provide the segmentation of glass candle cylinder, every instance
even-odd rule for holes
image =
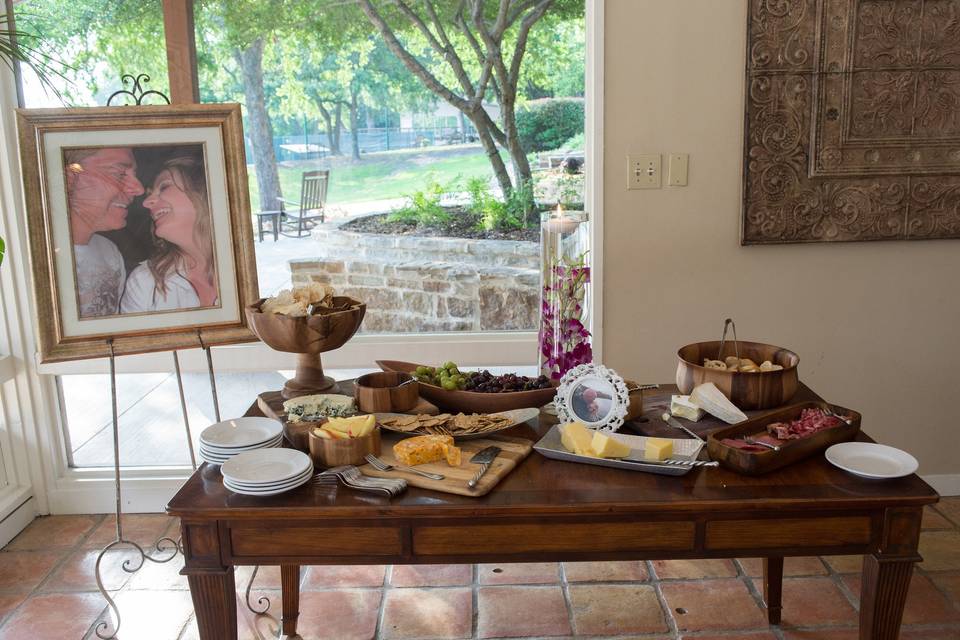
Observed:
[[[558,380],[569,370],[577,365],[592,362],[592,352],[590,324],[591,276],[589,256],[590,235],[588,213],[581,211],[565,211],[559,206],[555,209],[541,214],[541,307],[539,337],[539,360],[541,373],[554,380]]]

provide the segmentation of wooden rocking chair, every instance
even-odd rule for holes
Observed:
[[[281,226],[281,234],[290,237],[304,237],[314,225],[314,221],[318,220],[322,223],[325,219],[325,205],[327,196],[329,180],[329,170],[316,170],[302,173],[301,192],[299,202],[280,198]],[[283,231],[287,228],[291,233]]]

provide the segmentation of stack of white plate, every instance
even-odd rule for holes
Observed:
[[[313,466],[311,458],[303,452],[293,449],[274,448],[250,451],[239,454],[223,464],[221,468],[224,484],[229,489],[240,494],[258,496],[268,496],[278,494],[300,486],[309,481],[313,474]]]
[[[242,417],[217,423],[205,429],[200,435],[199,455],[201,459],[208,463],[218,465],[241,453],[261,449],[279,447],[283,439],[281,423],[272,419],[261,417]]]

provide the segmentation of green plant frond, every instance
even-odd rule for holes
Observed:
[[[57,77],[69,86],[72,82],[60,69],[73,69],[68,65],[28,43],[41,41],[40,36],[13,28],[9,28],[10,22],[8,14],[0,14],[0,57],[9,68],[13,69],[14,63],[19,63],[27,66],[35,73],[43,86],[53,94],[60,102],[65,102],[63,94],[51,79]]]

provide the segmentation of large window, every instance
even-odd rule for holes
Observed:
[[[420,21],[398,12],[396,3],[380,0],[349,2],[318,0],[290,3],[236,3],[225,0],[194,0],[193,4],[200,101],[242,103],[252,214],[284,209],[280,232],[274,240],[275,215],[252,216],[265,227],[255,246],[261,295],[310,281],[322,281],[369,304],[362,333],[424,342],[425,334],[491,334],[491,341],[509,331],[528,336],[537,329],[539,303],[539,214],[546,209],[584,209],[587,170],[584,125],[586,46],[585,0],[557,0],[541,18],[524,21],[535,3],[516,3],[520,10],[502,32],[479,33],[476,23],[450,12],[459,4],[437,1],[410,4]],[[101,106],[120,85],[120,74],[150,74],[150,88],[169,93],[163,8],[160,0],[25,0],[15,5],[19,29],[41,35],[40,48],[70,66],[49,79],[61,95],[52,94],[29,72],[24,75],[25,106]],[[142,426],[124,432],[121,453],[126,464],[185,465],[188,459],[173,374],[154,372],[122,376],[122,423]],[[80,467],[110,465],[108,391],[104,375],[73,365],[47,370],[57,374],[68,464]],[[220,358],[222,415],[242,413],[258,390],[279,387],[283,378],[275,371],[293,365],[272,354],[261,365],[271,373],[236,373],[249,368],[249,355]],[[455,346],[469,355],[435,355],[450,346],[412,350],[427,362],[437,358],[492,364],[485,357],[535,364],[536,342],[532,335],[520,350],[512,338],[496,349],[473,337]],[[304,175],[316,171],[328,172],[322,215],[295,227]],[[205,374],[188,372],[188,408],[196,431],[213,420]],[[92,412],[86,399],[96,394],[105,410]],[[370,365],[369,348],[348,366]],[[146,217],[146,211],[133,206],[130,215]],[[500,44],[487,50],[487,38]]]

